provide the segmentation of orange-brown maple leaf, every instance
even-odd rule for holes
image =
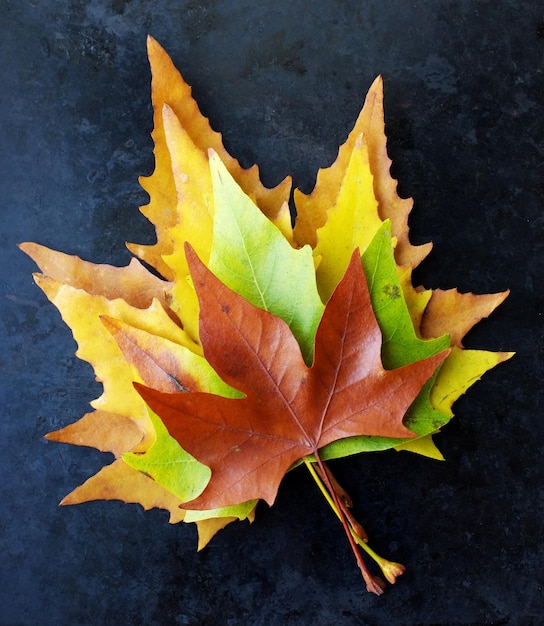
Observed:
[[[346,272],[327,304],[316,335],[314,364],[310,368],[304,363],[298,343],[283,320],[251,305],[220,282],[200,261],[189,247],[187,253],[192,277],[200,302],[200,335],[205,357],[225,382],[246,395],[240,399],[230,399],[206,393],[164,393],[137,384],[141,396],[159,416],[182,447],[212,470],[210,484],[200,496],[186,505],[190,509],[206,509],[231,505],[258,498],[273,504],[281,479],[293,463],[333,441],[353,435],[370,435],[406,438],[414,435],[402,424],[403,416],[423,386],[447,355],[448,351],[401,368],[384,370],[381,360],[382,336],[372,309],[368,288],[358,251],[353,256]]]

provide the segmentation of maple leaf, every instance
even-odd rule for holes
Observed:
[[[85,261],[76,256],[65,254],[35,243],[27,242],[18,245],[20,249],[33,259],[44,275],[62,284],[81,290],[93,296],[102,296],[108,300],[123,299],[127,304],[140,309],[148,308],[155,299],[159,300],[167,310],[165,294],[172,285],[154,275],[141,264],[137,259],[133,258],[127,267],[117,267],[106,264],[96,264]]]
[[[378,204],[373,187],[373,178],[369,165],[368,145],[361,134],[355,142],[335,201],[326,213],[326,222],[317,231],[317,242],[313,252],[319,263],[315,271],[320,294],[323,301],[327,301],[346,269],[353,251],[358,247],[363,253],[382,223],[378,210]]]
[[[224,381],[245,394],[244,399],[229,399],[203,393],[167,394],[138,385],[138,390],[146,402],[163,420],[172,436],[188,451],[213,471],[210,482],[201,496],[186,505],[191,509],[204,509],[235,504],[259,497],[272,504],[282,477],[293,462],[340,438],[361,434],[409,438],[412,434],[402,423],[403,416],[421,388],[447,355],[447,351],[401,368],[386,371],[381,364],[381,334],[373,312],[360,260],[355,253],[345,275],[328,302],[316,335],[314,364],[310,368],[304,363],[298,343],[283,320],[255,307],[223,285],[199,260],[194,252],[188,252],[191,272],[201,307],[200,334],[206,358]]]
[[[390,176],[391,161],[387,153],[383,104],[383,82],[381,77],[377,77],[369,89],[362,109],[355,124],[346,141],[340,148],[337,158],[331,166],[319,170],[315,186],[311,194],[305,194],[297,189],[293,192],[297,215],[294,236],[299,245],[307,243],[315,247],[317,239],[317,230],[325,224],[329,208],[335,204],[355,146],[358,142],[366,145],[368,159],[361,173],[371,181],[373,194],[378,204],[378,212],[382,220],[391,219],[393,228],[393,234],[398,241],[395,253],[399,265],[410,265],[415,267],[428,255],[432,247],[430,243],[417,246],[412,245],[409,240],[408,217],[414,202],[410,199],[400,198],[397,192],[397,181]]]
[[[279,317],[287,323],[299,343],[306,362],[311,362],[317,325],[323,312],[323,305],[318,293],[312,251],[308,245],[296,250],[291,246],[279,228],[267,219],[231,176],[216,154],[210,154],[210,165],[214,188],[215,208],[213,242],[208,267],[224,284],[254,305]]]
[[[470,293],[459,293],[457,289],[443,290],[438,289],[433,291],[427,306],[424,311],[421,323],[421,332],[424,337],[437,336],[445,327],[449,328],[452,344],[462,349],[462,339],[471,328],[483,318],[488,316],[493,310],[503,302],[508,295],[510,291],[494,294],[485,294],[477,295]]]

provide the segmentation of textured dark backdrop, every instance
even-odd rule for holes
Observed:
[[[539,2],[512,0],[335,0],[214,1],[176,0],[0,0],[1,223],[0,230],[1,437],[0,472],[0,625],[138,625],[391,625],[543,624],[543,424],[541,382],[544,377],[542,311],[544,176],[544,14]],[[247,166],[258,160],[266,183],[274,184],[291,172],[297,185],[311,190],[317,168],[331,162],[354,121],[373,77],[384,75],[389,146],[401,194],[416,198],[411,224],[413,242],[435,241],[434,252],[415,276],[427,286],[488,293],[511,288],[513,294],[494,316],[468,335],[468,347],[516,350],[518,357],[493,371],[457,404],[457,418],[438,438],[448,462],[442,464],[403,453],[368,455],[335,463],[336,472],[353,494],[378,550],[408,565],[408,574],[379,599],[365,593],[342,531],[303,471],[287,476],[274,509],[261,508],[254,526],[234,525],[220,533],[204,553],[195,554],[195,532],[191,526],[168,526],[166,513],[113,502],[58,508],[57,501],[111,458],[96,451],[44,442],[42,434],[78,418],[100,391],[89,366],[73,357],[75,345],[58,314],[32,282],[33,264],[15,248],[16,241],[33,240],[93,261],[124,264],[129,258],[123,241],[152,241],[153,231],[136,209],[147,202],[136,177],[152,172],[151,115],[145,41],[148,32],[162,43],[191,84],[204,112],[224,135],[227,148]]]

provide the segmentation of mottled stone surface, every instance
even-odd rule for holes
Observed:
[[[1,626],[144,625],[422,625],[539,624],[543,623],[543,425],[544,123],[544,16],[538,3],[520,0],[325,1],[65,0],[3,0],[0,24],[1,225],[0,230],[0,400],[0,622]],[[144,513],[140,506],[100,502],[58,509],[57,501],[111,458],[92,450],[44,442],[42,434],[77,419],[100,392],[89,367],[74,357],[75,344],[59,316],[32,281],[33,264],[15,248],[16,241],[33,240],[90,260],[123,264],[130,258],[123,241],[153,241],[153,231],[136,209],[147,201],[136,177],[152,172],[151,115],[145,41],[148,32],[160,41],[186,77],[215,128],[223,131],[227,148],[247,166],[257,160],[269,185],[292,173],[296,184],[310,190],[318,167],[328,164],[352,125],[370,82],[380,72],[384,77],[389,145],[401,194],[416,198],[411,224],[413,242],[435,241],[434,253],[415,274],[424,285],[483,293],[511,289],[511,296],[498,312],[467,337],[467,347],[516,350],[518,357],[492,372],[456,405],[457,418],[438,438],[448,462],[441,464],[403,453],[368,455],[336,462],[335,471],[351,492],[377,549],[408,565],[408,574],[381,599],[366,594],[341,530],[309,478],[301,470],[287,476],[274,509],[260,508],[256,524],[230,526],[198,555],[192,526],[169,526],[165,512]]]

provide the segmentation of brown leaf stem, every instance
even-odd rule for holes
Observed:
[[[333,487],[339,498],[341,505],[341,507],[351,527],[362,541],[368,542],[368,535],[362,525],[355,518],[350,509],[354,505],[351,497],[348,493],[338,482],[325,462],[322,461],[324,468]],[[322,480],[323,480],[322,468],[315,462],[314,467]]]
[[[325,461],[322,461],[323,468],[324,468],[336,492],[343,502],[346,508],[352,508],[353,504],[352,498],[348,493],[339,483],[328,466]],[[323,481],[323,476],[321,467],[315,462],[314,466],[316,470],[322,479]]]

